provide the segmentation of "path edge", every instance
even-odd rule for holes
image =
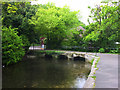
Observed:
[[[90,56],[92,56],[94,60],[92,64],[90,74],[89,74],[87,79],[83,87],[84,88],[95,88],[96,76],[94,76],[96,72],[97,69],[98,71],[97,64],[100,59],[100,57],[92,55]],[[93,59],[89,60],[89,62],[93,61],[91,60]]]

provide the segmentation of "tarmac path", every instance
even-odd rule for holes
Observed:
[[[99,52],[98,56],[100,57],[100,61],[98,62],[97,67],[99,68],[96,72],[95,77],[96,75],[96,84],[95,88],[118,88],[118,55],[112,54],[100,54]]]

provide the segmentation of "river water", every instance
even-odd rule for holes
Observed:
[[[82,88],[86,81],[88,75],[90,71],[90,67],[91,67],[90,63],[88,63],[81,61],[65,60],[53,59],[49,59],[43,58],[38,55],[41,53],[37,52],[37,54],[30,55],[26,55],[26,57],[20,62],[16,64],[12,65],[9,66],[2,69],[2,84],[3,88]]]

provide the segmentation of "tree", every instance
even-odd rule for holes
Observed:
[[[40,37],[44,37],[43,36],[47,38],[47,47],[50,48],[59,48],[57,47],[61,46],[61,42],[65,39],[70,32],[70,29],[78,26],[79,21],[77,15],[75,14],[78,14],[78,11],[72,11],[74,12],[70,11],[70,9],[66,6],[65,6],[62,8],[57,7],[53,4],[51,3],[47,3],[49,4],[45,4],[47,5],[43,7],[40,7],[36,13],[36,15],[32,17],[32,21],[31,19],[30,23],[35,26],[35,32],[39,34]]]
[[[90,17],[93,19],[94,23],[91,23],[91,24],[87,26],[87,29],[84,35],[85,36],[84,39],[86,42],[93,42],[91,43],[95,45],[92,46],[98,46],[102,48],[106,48],[110,47],[108,48],[112,47],[111,48],[115,47],[115,42],[120,42],[120,38],[119,40],[118,35],[120,30],[119,25],[120,24],[119,17],[119,6],[118,2],[114,3],[116,2],[113,2],[109,3],[105,3],[105,5],[102,5],[98,6],[97,4],[97,7],[92,9],[91,8],[91,13]]]
[[[13,28],[18,28],[17,31],[18,31],[18,35],[21,36],[21,35],[27,38],[23,40],[28,40],[24,42],[30,42],[30,44],[27,43],[25,44],[28,46],[24,46],[27,48],[24,50],[28,50],[28,47],[31,46],[29,45],[34,42],[34,35],[35,37],[34,33],[33,26],[32,27],[29,23],[29,18],[30,20],[32,16],[35,15],[35,14],[37,10],[38,6],[34,5],[31,5],[30,2],[3,2],[2,5],[3,3],[2,10],[2,14],[3,12],[2,17],[2,22],[3,26],[9,27],[10,25],[12,29]]]

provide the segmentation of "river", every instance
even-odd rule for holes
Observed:
[[[90,67],[91,67],[90,63],[85,62],[81,61],[65,60],[43,58],[39,56],[40,53],[38,52],[32,55],[26,55],[23,59],[22,61],[12,65],[6,67],[2,69],[2,84],[3,88],[82,88],[84,85],[86,81],[88,75],[90,71]]]

